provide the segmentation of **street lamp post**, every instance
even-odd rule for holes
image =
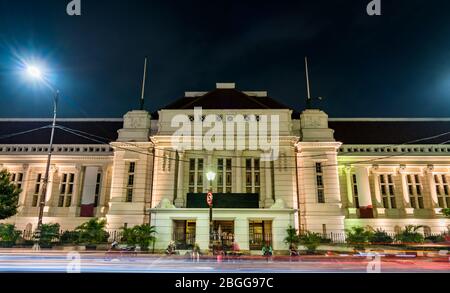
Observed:
[[[215,172],[211,171],[209,171],[206,175],[207,179],[209,183],[209,188],[207,196],[207,202],[209,206],[209,248],[210,252],[213,252],[213,204],[212,183],[215,178],[216,174]]]
[[[39,197],[39,204],[38,221],[37,228],[35,232],[35,243],[33,248],[37,251],[40,247],[39,244],[41,236],[41,230],[42,226],[45,203],[47,190],[47,186],[49,181],[50,166],[51,162],[52,153],[54,134],[56,125],[57,109],[59,97],[59,90],[55,90],[50,86],[54,92],[53,99],[53,118],[51,130],[50,140],[48,148],[48,153],[45,172],[43,182],[41,193]],[[28,75],[35,79],[40,80],[45,82],[43,75],[41,71],[38,67],[34,66],[28,66],[27,71]]]

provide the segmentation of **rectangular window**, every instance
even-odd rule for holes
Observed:
[[[17,188],[21,189],[22,188],[23,178],[23,173],[18,172],[16,173],[11,173],[10,181],[16,185],[17,187]]]
[[[228,159],[225,159],[226,164],[225,165],[225,192],[227,193],[231,193],[232,191],[232,161],[230,158],[226,158]]]
[[[203,191],[203,182],[204,170],[204,162],[202,158],[191,158],[189,161],[189,192],[192,193],[196,192],[198,193],[202,193]]]
[[[203,173],[204,168],[203,159],[199,158],[198,160],[197,158],[197,193],[202,193],[203,191],[203,183],[204,171]]]
[[[248,158],[250,159],[246,159],[246,193],[259,193],[260,191],[260,160],[255,158]]]
[[[352,187],[353,191],[354,205],[355,208],[359,208],[360,207],[359,202],[358,190],[357,185],[357,181],[356,176],[354,173],[352,176]]]
[[[323,172],[322,163],[316,163],[315,166],[316,179],[317,193],[317,197],[318,203],[325,203],[324,185],[323,178]]]
[[[410,200],[411,207],[415,209],[423,209],[424,207],[424,203],[422,193],[422,188],[419,175],[418,174],[412,175],[414,174],[409,174],[406,176],[407,182],[408,192]]]
[[[135,178],[135,174],[136,162],[129,162],[128,165],[127,183],[126,188],[126,199],[125,197],[126,202],[132,202],[133,200],[134,184]]]
[[[37,207],[39,202],[39,199],[41,194],[42,178],[42,174],[38,172],[35,184],[35,186],[32,201],[32,207]]]
[[[217,168],[218,173],[217,174],[217,192],[219,193],[223,193],[224,187],[224,159],[218,159]]]
[[[187,249],[191,249],[195,243],[196,226],[196,222],[192,220],[173,220],[173,239],[175,243],[177,249],[181,249],[185,250]]]
[[[435,174],[434,177],[436,189],[436,191],[438,198],[438,204],[440,208],[450,208],[450,189],[448,181],[446,174]]]
[[[251,193],[252,191],[252,160],[250,159],[246,159],[246,191],[247,193]]]
[[[195,191],[195,159],[190,159],[189,162],[189,192],[192,193]],[[181,161],[180,163],[182,163]],[[181,176],[180,174],[179,176]]]
[[[395,188],[395,187],[392,174],[381,174],[379,178],[380,178],[380,188],[383,201],[383,207],[387,209],[396,209]]]
[[[59,194],[58,207],[70,207],[71,205],[73,193],[74,185],[74,173],[63,173],[60,185],[60,190]]]
[[[254,174],[254,193],[259,193],[260,191],[260,160],[258,159],[254,159],[254,166],[253,170]]]
[[[100,194],[101,188],[101,173],[98,173],[97,176],[96,180],[95,193],[94,203],[94,207],[97,207],[99,203]]]
[[[267,244],[272,245],[272,221],[259,221],[255,220],[253,221],[249,221],[249,244],[250,250],[261,250],[264,245]]]
[[[231,193],[232,191],[232,159],[230,158],[219,158],[217,162],[217,189],[218,193]]]

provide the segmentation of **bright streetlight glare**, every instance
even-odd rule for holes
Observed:
[[[33,66],[31,65],[27,67],[27,71],[28,75],[32,77],[33,78],[37,79],[41,79],[42,77],[42,72],[37,66]]]
[[[213,181],[215,179],[216,173],[212,171],[208,171],[210,172],[207,172],[206,176],[208,180],[209,181]]]

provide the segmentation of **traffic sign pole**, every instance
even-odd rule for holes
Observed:
[[[213,196],[212,191],[209,191],[207,194],[207,203],[209,206],[209,224],[210,228],[209,247],[210,252],[213,253],[213,213],[212,209],[213,205]]]

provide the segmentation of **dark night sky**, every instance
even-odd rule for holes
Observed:
[[[48,90],[31,83],[20,74],[20,60],[42,59],[47,65],[52,82],[60,88],[63,96],[60,108],[60,117],[120,117],[127,111],[138,106],[144,55],[150,58],[146,107],[154,111],[182,96],[185,90],[209,90],[214,88],[216,82],[236,82],[240,90],[268,90],[271,96],[297,110],[304,108],[305,89],[303,57],[309,55],[313,95],[326,97],[321,107],[333,117],[449,117],[450,101],[450,0],[382,0],[382,17],[369,17],[366,13],[366,6],[370,0],[246,1],[206,1],[82,0],[82,16],[70,17],[65,13],[68,0],[0,0],[0,117],[49,117],[51,106]]]

